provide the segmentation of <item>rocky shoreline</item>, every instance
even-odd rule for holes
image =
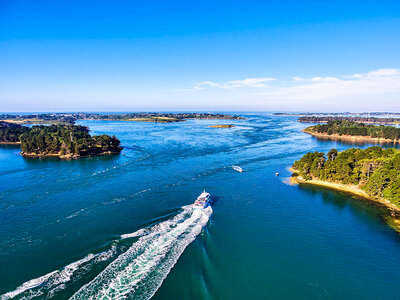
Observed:
[[[231,128],[235,127],[234,125],[230,124],[222,124],[218,125],[214,125],[208,126],[210,128]]]
[[[101,156],[108,155],[113,155],[118,154],[121,152],[119,151],[102,151],[102,152],[87,154],[88,155],[70,154],[50,153],[36,154],[38,153],[25,153],[21,152],[20,154],[25,158],[43,158],[54,157],[62,159],[75,159],[89,157]]]
[[[0,145],[19,145],[22,143],[20,142],[0,142]]]

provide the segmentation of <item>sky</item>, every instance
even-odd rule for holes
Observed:
[[[74,1],[44,1],[0,0],[0,112],[117,111],[373,111],[400,111],[400,0],[363,1],[252,1],[150,1]]]

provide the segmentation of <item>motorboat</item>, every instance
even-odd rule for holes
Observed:
[[[241,167],[237,166],[233,165],[235,166],[232,166],[233,169],[238,172],[243,172],[243,169]]]
[[[193,209],[204,209],[210,206],[211,202],[210,198],[210,194],[204,190],[198,197],[194,203],[193,205]]]

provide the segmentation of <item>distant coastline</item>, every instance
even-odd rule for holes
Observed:
[[[338,113],[330,112],[314,112],[316,113],[310,112],[297,113],[293,112],[276,112],[278,113],[273,113],[273,115],[282,116],[400,116],[400,112],[336,112]]]
[[[347,121],[368,124],[389,125],[393,125],[400,124],[400,118],[396,118],[390,117],[391,118],[383,117],[369,117],[361,116],[363,117],[357,116],[339,116],[341,117],[335,116],[303,116],[298,119],[299,122],[306,123],[327,123],[333,121]]]
[[[165,123],[182,122],[191,119],[197,119],[201,120],[205,119],[240,120],[245,118],[235,115],[212,113],[150,113],[141,112],[139,113],[123,113],[119,114],[113,113],[107,113],[103,114],[97,113],[50,113],[26,115],[22,114],[0,114],[0,121],[16,124],[43,124],[66,125],[73,125],[76,121],[81,120],[117,121],[153,122],[158,123]]]

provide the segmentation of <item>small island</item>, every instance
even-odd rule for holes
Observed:
[[[0,142],[4,144],[19,144],[21,147],[21,155],[25,157],[48,157],[71,158],[76,158],[92,156],[105,155],[119,153],[122,149],[120,142],[115,136],[101,135],[97,135],[91,136],[87,127],[76,125],[52,125],[48,126],[40,125],[35,125],[30,128],[26,126],[4,122],[0,122]]]
[[[232,128],[235,126],[231,124],[221,124],[219,125],[215,125],[207,126],[210,128]]]
[[[309,152],[294,163],[291,169],[293,173],[291,180],[293,183],[317,185],[344,191],[371,201],[387,208],[390,212],[391,216],[398,218],[400,217],[400,150],[392,148],[384,149],[378,146],[374,146],[366,149],[353,148],[340,152],[335,149],[331,149],[326,155],[321,152]],[[396,220],[397,226],[400,225],[400,220]]]
[[[374,125],[369,125],[362,123],[344,120],[340,121],[330,121],[325,124],[320,124],[308,127],[303,130],[303,132],[322,138],[330,138],[346,140],[354,140],[376,142],[393,142],[395,143],[400,142],[400,129],[392,126]]]

